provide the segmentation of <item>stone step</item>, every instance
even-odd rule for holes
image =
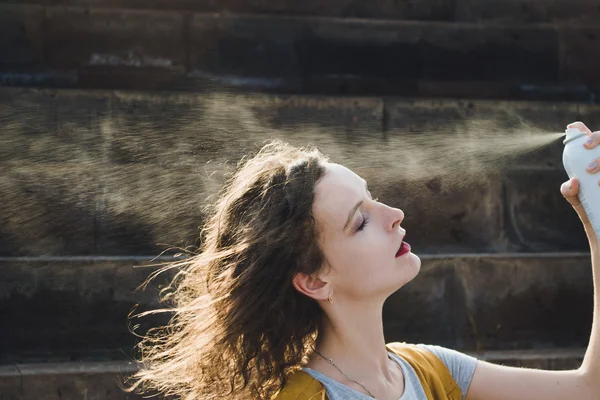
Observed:
[[[243,88],[297,92],[445,96],[570,98],[590,102],[600,86],[600,68],[595,59],[587,56],[598,51],[600,30],[595,22],[557,23],[499,23],[403,21],[196,12],[26,5],[0,4],[0,36],[7,39],[0,42],[0,81],[5,85],[61,86],[89,88],[180,89],[209,90],[214,87]]]
[[[558,140],[518,157],[495,158],[491,165],[477,160],[478,152],[466,153],[466,146],[485,146],[478,137],[478,122],[499,123],[483,130],[506,138],[508,143],[526,131],[553,132],[562,130],[567,123],[581,119],[593,128],[600,126],[600,106],[565,103],[402,99],[398,98],[211,94],[22,89],[8,88],[0,89],[0,116],[3,139],[0,149],[0,213],[0,256],[157,254],[171,246],[196,246],[203,206],[220,188],[224,176],[242,157],[257,150],[267,139],[276,138],[298,145],[313,144],[369,181],[373,193],[385,202],[402,208],[406,213],[405,225],[416,248],[429,253],[587,251],[587,243],[580,221],[558,191],[566,175],[561,165],[563,144]],[[438,132],[450,146],[448,152],[464,152],[465,158],[447,166],[443,156],[428,154],[406,144],[424,132]],[[494,142],[489,148],[502,149],[503,143]]]
[[[33,364],[15,364],[0,366],[0,395],[3,400],[53,400],[57,399],[66,400],[84,399],[121,400],[141,400],[143,396],[124,392],[122,389],[125,377],[130,375],[137,369],[136,364],[122,361],[114,362],[72,362]]]
[[[593,289],[589,255],[572,253],[547,254],[468,254],[422,255],[422,267],[419,277],[390,297],[383,310],[387,340],[432,343],[472,351],[531,349],[563,347],[583,347],[587,344],[591,326]],[[142,318],[127,318],[143,311],[158,308],[158,291],[169,282],[170,274],[161,275],[144,290],[136,290],[157,267],[150,267],[143,257],[22,257],[18,258],[0,258],[0,267],[3,277],[0,287],[0,311],[6,324],[13,328],[0,332],[0,363],[34,363],[54,361],[96,361],[121,360],[131,357],[135,339],[131,329],[142,335],[149,327],[167,323],[169,315],[165,314]]]
[[[150,257],[22,257],[18,258],[0,258],[0,269],[6,277],[0,287],[0,310],[15,326],[15,331],[1,333],[0,361],[29,362],[61,361],[120,360],[131,354],[135,339],[131,331],[136,326],[143,331],[151,325],[165,324],[168,320],[168,315],[150,316],[141,320],[134,318],[128,319],[129,315],[160,307],[158,291],[168,283],[173,276],[165,273],[143,291],[140,287],[152,271],[156,270]]]
[[[475,0],[434,0],[414,2],[408,1],[391,1],[387,0],[373,1],[362,0],[358,1],[337,0],[324,3],[314,0],[299,2],[291,0],[209,0],[63,0],[1,0],[0,3],[13,4],[26,4],[46,6],[76,6],[90,8],[187,11],[218,13],[227,13],[316,16],[350,18],[471,22],[565,22],[574,24],[583,21],[590,21],[600,17],[600,7],[592,0],[554,0],[550,2],[543,0],[508,0],[483,3]]]
[[[584,254],[547,254],[453,255],[438,255],[422,256],[423,264],[420,274],[414,281],[390,297],[384,308],[384,319],[389,340],[404,340],[410,342],[440,343],[449,347],[480,351],[496,349],[506,350],[511,349],[569,347],[581,347],[587,344],[591,325],[593,292],[589,257]]]
[[[141,396],[124,392],[120,389],[126,378],[136,371],[137,367],[133,362],[66,362],[64,363],[30,364],[20,364],[0,366],[0,390],[3,400],[53,400],[57,398],[64,400],[94,399],[111,400],[128,400],[141,399]],[[492,351],[479,354],[473,353],[474,357],[495,363],[522,367],[553,370],[566,370],[579,368],[585,351],[581,349],[543,349],[537,350],[512,352],[504,351]],[[156,399],[164,399],[159,395]]]
[[[480,353],[469,353],[476,358],[497,364],[528,368],[551,370],[569,370],[579,368],[584,357],[585,353],[584,349],[567,348],[549,349],[521,350],[508,351],[504,350],[498,351],[488,351]]]

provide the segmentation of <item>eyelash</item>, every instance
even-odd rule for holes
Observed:
[[[357,230],[357,231],[361,231],[365,228],[369,221],[369,218],[365,216],[363,216],[363,220],[361,224],[359,226]],[[378,198],[376,198],[371,201],[377,202],[378,200]]]
[[[361,231],[365,228],[369,221],[369,218],[367,216],[363,216],[363,220],[361,224],[359,226],[357,230],[360,231]]]

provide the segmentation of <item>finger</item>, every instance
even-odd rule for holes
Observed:
[[[587,169],[588,172],[594,174],[600,172],[600,157],[589,164],[586,169]]]
[[[575,178],[573,178],[568,181],[563,183],[561,187],[561,193],[570,204],[574,207],[578,207],[581,203],[578,196],[579,188],[579,181]]]
[[[580,121],[575,121],[577,122],[572,123],[567,126],[567,129],[576,128],[580,130],[581,132],[585,132],[589,137],[592,133],[592,132],[584,123]]]
[[[592,133],[588,134],[589,138],[585,144],[585,148],[592,149],[600,145],[600,131],[597,131]]]

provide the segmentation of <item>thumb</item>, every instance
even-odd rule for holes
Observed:
[[[580,201],[579,197],[580,181],[575,177],[562,184],[561,189],[561,193],[565,198],[573,207],[577,213],[586,228],[590,223],[589,219]]]
[[[570,181],[564,182],[561,186],[561,193],[570,204],[574,207],[579,206],[581,203],[578,196],[580,184],[578,179],[575,177],[568,180]]]

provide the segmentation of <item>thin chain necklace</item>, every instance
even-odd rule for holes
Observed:
[[[318,350],[314,349],[314,352],[317,354],[331,365],[337,369],[346,379],[359,385],[373,398],[375,398],[375,396],[361,383],[351,378],[340,369],[334,362],[331,358],[327,358],[321,353]],[[388,358],[396,363],[391,357],[388,352]]]

